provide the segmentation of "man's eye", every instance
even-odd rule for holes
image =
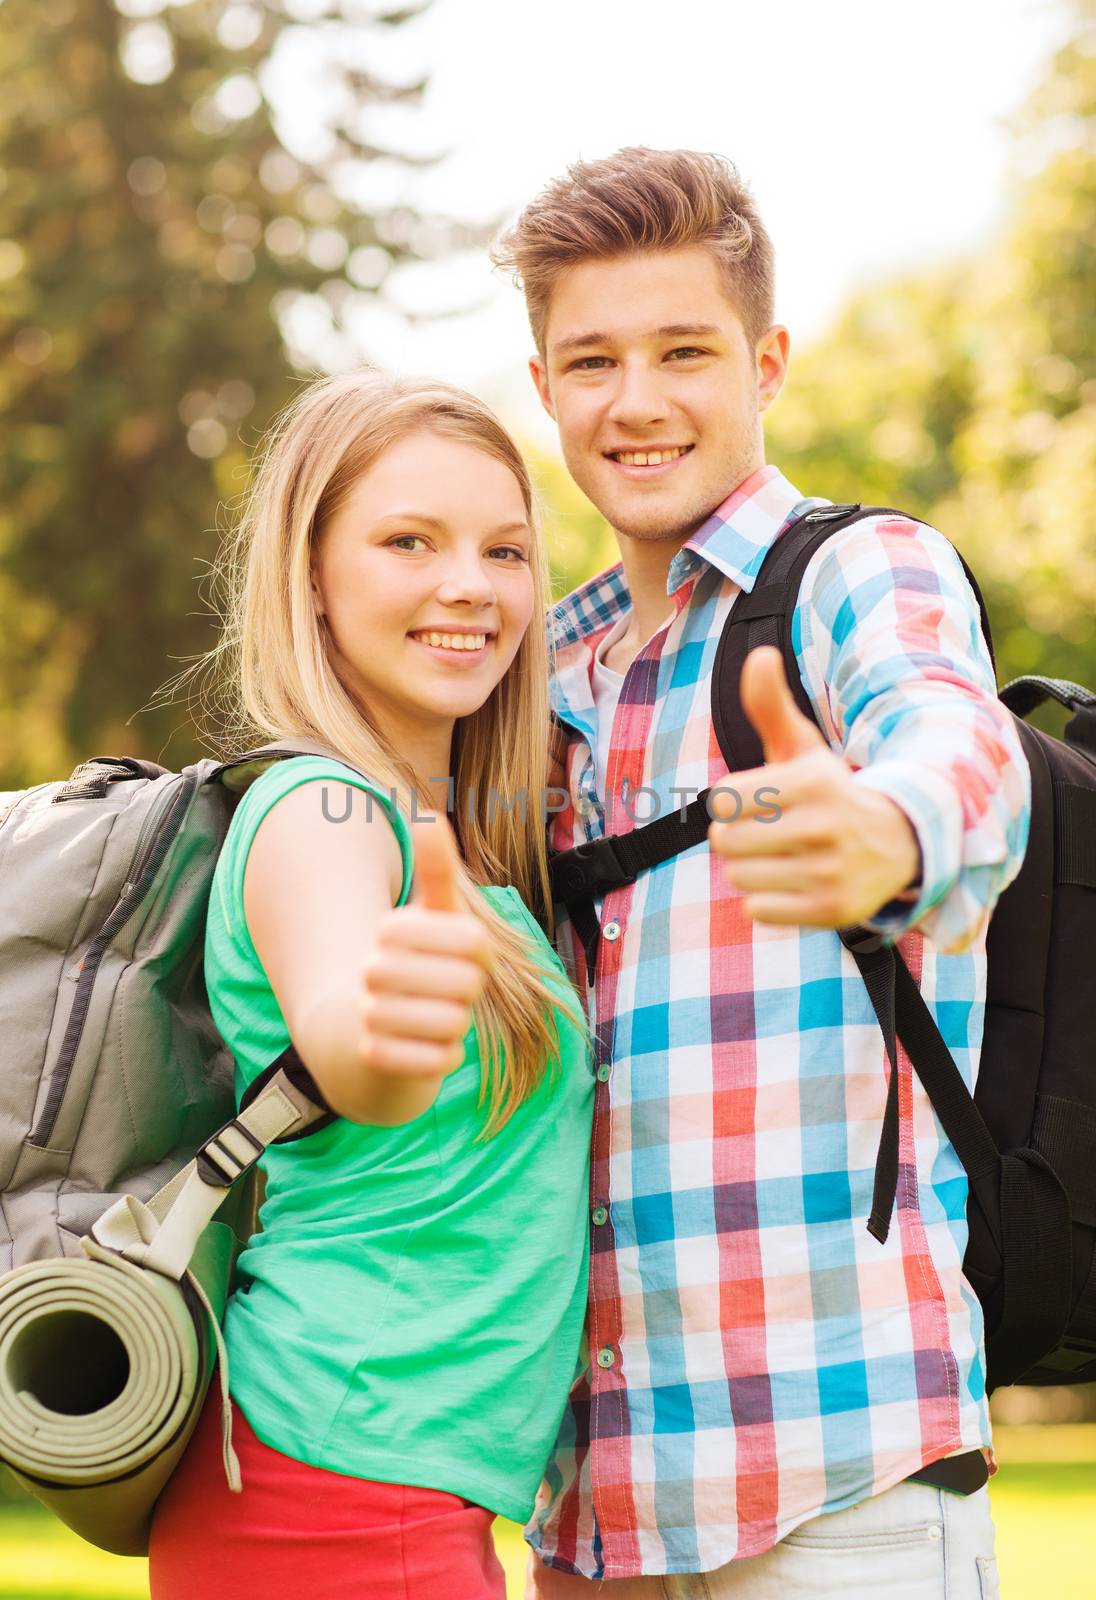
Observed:
[[[608,364],[608,358],[601,356],[592,356],[577,359],[567,370],[574,371],[579,370],[592,371],[599,370]]]
[[[708,352],[697,347],[679,347],[670,352],[670,359],[694,359],[706,355]]]

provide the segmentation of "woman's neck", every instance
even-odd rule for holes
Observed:
[[[382,727],[382,731],[394,751],[415,776],[421,789],[430,797],[430,803],[435,811],[445,813],[450,805],[449,787],[451,782],[455,720],[450,720],[447,724],[433,725]],[[454,796],[451,804],[457,804]]]

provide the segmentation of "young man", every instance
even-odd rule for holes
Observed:
[[[996,1592],[983,1456],[990,1444],[980,1306],[963,1278],[966,1178],[902,1052],[898,1058],[901,1185],[887,1242],[866,1232],[889,1073],[882,1034],[856,966],[834,930],[860,921],[897,941],[969,1082],[978,1068],[988,912],[1021,863],[1028,827],[1029,773],[1009,718],[1000,706],[973,596],[954,551],[938,533],[900,517],[871,518],[833,536],[807,567],[796,609],[799,671],[826,738],[795,709],[776,651],[755,651],[744,674],[743,699],[766,753],[762,772],[728,775],[711,728],[712,659],[728,613],[791,518],[815,505],[764,460],[761,417],[785,379],[789,335],[772,320],[772,248],[750,194],[718,156],[633,149],[575,167],[529,205],[496,253],[524,285],[536,349],[530,368],[574,479],[615,528],[622,562],[555,607],[554,709],[566,729],[567,808],[552,823],[555,850],[631,829],[648,815],[722,780],[746,802],[702,842],[604,897],[589,1000],[597,1081],[592,1169],[589,1363],[574,1387],[532,1539],[529,1595],[580,1599],[593,1578],[619,1600],[800,1594],[969,1600]],[[910,1478],[953,1456],[965,1495]],[[583,944],[564,918],[560,948],[585,977]],[[768,784],[767,813],[749,798]]]

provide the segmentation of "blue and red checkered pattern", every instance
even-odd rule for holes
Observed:
[[[551,1565],[595,1579],[706,1570],[767,1549],[805,1519],[880,1492],[936,1458],[989,1443],[980,1306],[964,1278],[966,1177],[902,1051],[900,1055],[900,1176],[895,1220],[884,1246],[865,1231],[889,1074],[882,1037],[856,965],[832,930],[752,924],[705,842],[606,896],[590,1011],[598,1066],[591,1185],[591,1288],[587,1358],[574,1386],[531,1540]],[[903,806],[922,844],[922,889],[912,904],[890,904],[880,925],[899,946],[968,1083],[975,1081],[983,1025],[986,923],[995,898],[1020,868],[1029,826],[1030,776],[1009,716],[999,704],[972,592],[953,549],[935,530],[889,515],[838,532],[810,561],[799,597],[794,633],[803,682],[830,740],[859,776]],[[570,804],[552,823],[556,850],[640,823],[728,776],[710,724],[710,677],[717,644],[736,594],[751,588],[765,553],[794,513],[814,506],[769,466],[752,475],[680,550],[669,569],[669,619],[628,668],[614,721],[607,779],[611,808],[594,791],[592,653],[630,604],[620,567],[596,578],[555,608],[554,709],[572,732],[567,765]],[[578,938],[564,919],[559,944],[574,973],[583,972]]]

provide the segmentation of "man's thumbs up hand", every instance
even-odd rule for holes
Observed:
[[[359,1055],[365,1069],[422,1081],[422,1111],[432,1102],[442,1077],[462,1064],[473,1006],[483,989],[491,946],[484,922],[463,907],[460,883],[460,858],[452,829],[445,816],[427,813],[411,827],[414,855],[413,897],[410,904],[390,910],[379,922],[374,946],[364,964]]]
[[[762,646],[750,652],[743,666],[740,687],[742,705],[761,742],[766,764],[782,762],[828,747],[818,727],[804,715],[796,704],[786,677],[783,660],[779,651],[771,646]]]
[[[920,872],[920,849],[912,827],[901,807],[877,791],[856,782],[853,772],[796,705],[787,681],[780,652],[769,645],[751,651],[744,665],[740,689],[743,707],[762,743],[764,767],[732,774],[713,792],[711,808],[717,819],[708,830],[712,849],[724,859],[726,881],[744,894],[747,914],[761,922],[837,928],[865,921],[909,886]]]

